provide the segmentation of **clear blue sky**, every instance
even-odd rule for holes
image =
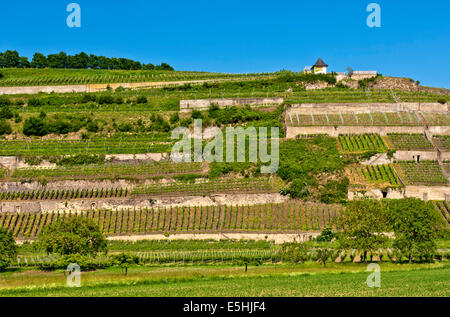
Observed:
[[[281,69],[302,70],[304,66],[313,64],[320,56],[330,65],[330,70],[345,71],[347,66],[362,70],[377,70],[386,75],[411,77],[425,85],[450,88],[450,0],[342,0],[288,1],[218,0],[192,1],[166,0],[69,0],[3,1],[0,8],[0,51],[13,48],[29,58],[36,50],[46,54],[62,51],[72,54],[82,51],[99,55],[125,57],[156,64],[164,61],[174,66],[178,70],[198,70],[222,72],[257,72],[276,71]],[[79,3],[82,10],[82,26],[79,30],[66,27],[66,6],[71,2]],[[366,24],[366,6],[372,2],[380,3],[382,10],[382,27],[370,29]]]

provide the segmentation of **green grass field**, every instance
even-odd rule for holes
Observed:
[[[176,267],[131,267],[128,276],[124,276],[119,269],[115,268],[99,271],[81,273],[81,288],[69,288],[65,286],[66,278],[62,271],[50,272],[18,272],[2,274],[0,281],[0,297],[19,296],[23,297],[46,296],[88,297],[93,296],[149,296],[153,297],[168,296],[192,297],[213,296],[237,297],[242,296],[259,297],[286,296],[290,297],[313,296],[325,297],[330,296],[437,296],[446,297],[450,296],[450,267],[449,263],[404,265],[381,263],[381,288],[370,288],[365,284],[370,272],[366,272],[366,264],[331,264],[325,269],[315,262],[300,265],[265,265],[258,267],[251,267],[246,274],[243,267],[230,266],[214,267],[208,266],[198,267],[194,266]]]

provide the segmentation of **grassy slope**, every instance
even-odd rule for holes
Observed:
[[[3,287],[9,287],[0,290],[0,296],[178,296],[249,296],[253,297],[270,296],[450,296],[450,268],[449,264],[411,265],[381,264],[381,288],[370,289],[365,283],[369,273],[365,272],[366,266],[362,264],[344,265],[334,264],[325,269],[314,263],[293,267],[287,265],[275,267],[271,265],[260,267],[250,267],[248,273],[243,273],[243,268],[231,267],[177,267],[155,268],[132,268],[128,276],[124,277],[118,269],[111,269],[103,271],[82,273],[82,288],[70,288],[64,287],[65,278],[62,272],[43,273],[35,272],[31,274],[9,273],[3,276]]]

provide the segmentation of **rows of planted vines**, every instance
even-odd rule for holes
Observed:
[[[329,113],[325,112],[320,114],[312,114],[298,113],[294,112],[287,112],[286,119],[287,124],[291,126],[419,126],[423,124],[417,115],[410,112],[376,112],[354,113]]]
[[[448,184],[448,180],[443,173],[443,172],[437,161],[423,161],[419,163],[412,161],[407,161],[403,162],[396,162],[394,166],[397,173],[406,185],[422,184],[427,185],[441,185]]]
[[[433,137],[433,142],[441,149],[446,150],[450,150],[450,136],[442,135],[437,135]]]
[[[443,162],[444,167],[446,171],[450,173],[450,161],[447,161]]]
[[[434,150],[433,146],[427,139],[424,134],[388,134],[389,141],[396,150]]]
[[[398,187],[402,186],[402,185],[392,165],[391,164],[387,165],[370,165],[362,167],[361,171],[367,181],[374,182],[378,182],[389,183],[390,186],[394,187]]]
[[[361,135],[340,135],[338,138],[339,143],[343,152],[350,153],[373,152],[383,153],[387,151],[387,147],[380,135],[376,134],[365,134]]]
[[[241,257],[245,257],[251,260],[249,261],[258,260],[262,262],[283,261],[283,254],[279,252],[279,248],[270,248],[261,250],[238,250],[196,250],[192,251],[186,250],[138,252],[134,254],[139,258],[139,262],[144,265],[149,264],[154,264],[175,263],[179,264],[190,263],[230,263],[234,262]],[[31,267],[36,266],[44,268],[61,257],[57,255],[35,254],[29,254],[27,255],[18,255],[16,262],[12,265],[15,267]],[[95,258],[95,262],[100,264],[104,263],[106,267],[111,260],[110,256],[100,255]]]
[[[216,179],[200,182],[193,183],[189,182],[180,182],[162,183],[147,185],[140,185],[135,187],[132,192],[133,195],[146,195],[169,196],[189,195],[200,196],[221,193],[236,193],[249,194],[254,193],[277,192],[276,185],[269,179],[261,177],[262,178],[252,178],[238,179],[234,178],[220,179]]]
[[[86,70],[49,70],[45,72],[38,70],[31,72],[22,69],[20,74],[7,70],[4,79],[0,80],[0,86],[26,86],[49,85],[75,85],[113,83],[159,82],[172,81],[181,81],[204,80],[218,79],[256,77],[264,77],[270,74],[237,74],[194,72],[156,71],[129,71],[107,70],[100,71]]]
[[[447,225],[450,225],[450,206],[448,202],[444,201],[436,201],[434,202],[433,202],[435,207],[439,212],[442,216],[444,221]]]
[[[129,192],[127,188],[114,188],[106,189],[100,188],[102,189],[64,189],[21,191],[16,191],[0,192],[0,201],[20,201],[43,200],[57,200],[74,199],[109,198],[116,198],[127,197]]]
[[[126,163],[108,164],[98,164],[78,166],[65,166],[47,169],[37,168],[21,168],[15,169],[11,176],[14,179],[32,178],[45,176],[51,178],[77,179],[92,178],[100,178],[137,177],[147,177],[163,175],[172,175],[190,173],[200,173],[202,169],[201,163],[184,163],[162,162],[156,162],[152,163],[148,163],[130,164]]]
[[[448,114],[438,113],[421,113],[424,118],[427,124],[431,126],[450,126],[450,117]]]
[[[333,226],[334,220],[339,213],[341,206],[310,203],[298,201],[291,201],[279,204],[273,204],[233,206],[178,207],[159,209],[99,210],[82,212],[84,214],[70,213],[0,213],[0,227],[5,228],[12,231],[16,237],[34,238],[45,225],[53,222],[62,217],[85,217],[91,219],[98,224],[103,232],[108,235],[115,235],[153,233],[177,233],[181,232],[194,233],[239,232],[294,232],[310,230],[320,230],[328,226]]]
[[[167,134],[117,134],[110,137],[95,136],[90,139],[82,140],[65,140],[67,139],[57,140],[0,140],[0,156],[15,156],[19,155],[26,156],[55,156],[77,154],[133,154],[156,153],[169,152],[172,146],[170,138]]]

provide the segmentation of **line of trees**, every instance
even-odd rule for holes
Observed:
[[[116,70],[165,70],[172,71],[175,69],[165,62],[159,65],[148,64],[144,64],[138,61],[124,58],[110,58],[103,56],[97,56],[93,54],[89,55],[83,52],[75,55],[69,55],[64,52],[61,52],[57,54],[50,54],[46,56],[41,53],[35,53],[30,63],[27,57],[22,56],[21,57],[17,51],[8,50],[4,52],[0,52],[0,68],[46,68],[69,69],[93,69]]]

